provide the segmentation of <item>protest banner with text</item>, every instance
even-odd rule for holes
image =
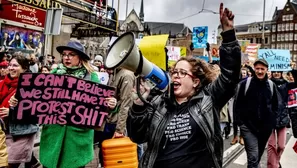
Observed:
[[[16,96],[19,101],[18,105],[14,110],[12,116],[12,120],[21,123],[28,123],[70,125],[93,128],[102,126],[103,122],[108,115],[109,109],[107,103],[106,98],[113,97],[115,93],[115,88],[77,78],[72,76],[51,74],[28,73],[20,74]]]
[[[260,49],[258,52],[258,58],[262,58],[266,60],[268,62],[269,66],[269,71],[290,71],[291,69],[290,62],[290,51],[288,50],[269,49]]]
[[[288,108],[296,107],[297,105],[297,89],[292,89],[288,91]]]

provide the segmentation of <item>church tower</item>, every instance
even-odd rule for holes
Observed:
[[[141,4],[139,16],[141,22],[144,23],[144,9],[143,0],[141,0]]]

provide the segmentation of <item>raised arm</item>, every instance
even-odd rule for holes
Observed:
[[[207,87],[213,97],[215,107],[222,108],[229,100],[234,94],[236,86],[240,80],[241,56],[241,50],[235,35],[235,31],[233,26],[234,24],[233,20],[234,16],[228,8],[224,8],[222,3],[220,6],[220,20],[222,27],[223,31],[221,34],[223,40],[220,49],[220,63],[221,73],[217,79]]]

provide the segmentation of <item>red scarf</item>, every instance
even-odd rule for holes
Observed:
[[[6,75],[4,79],[0,83],[0,107],[9,107],[9,103],[8,102],[9,100],[13,95],[16,91],[18,82],[18,77],[16,78],[12,78],[8,76],[10,75]]]

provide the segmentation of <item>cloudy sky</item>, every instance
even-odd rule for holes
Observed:
[[[210,33],[215,30],[219,24],[219,16],[215,14],[207,13],[203,13],[181,20],[181,19],[194,14],[201,10],[203,5],[203,0],[144,0],[144,5],[145,21],[168,22],[175,22],[184,23],[191,28],[198,26],[209,26],[209,31]],[[226,7],[230,8],[235,15],[235,24],[243,24],[263,20],[263,4],[264,0],[205,0],[205,4],[204,8],[208,10],[219,11],[219,6],[220,2],[224,3]],[[280,9],[282,9],[287,1],[288,0],[266,0],[266,20],[271,19],[274,12],[276,5]],[[141,0],[128,0],[128,14],[134,8],[138,14],[139,13]],[[127,0],[120,0],[120,19],[124,20],[126,16],[126,4]],[[117,10],[117,5],[118,0],[114,0],[114,6]],[[109,4],[111,5],[112,0],[109,0]]]

